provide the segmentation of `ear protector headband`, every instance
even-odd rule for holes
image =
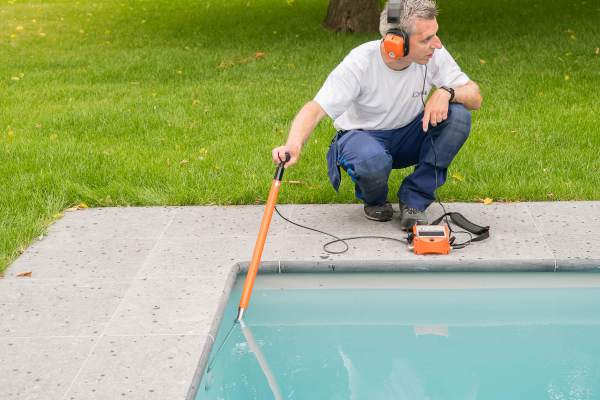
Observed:
[[[389,60],[397,60],[408,55],[409,51],[409,41],[410,35],[404,31],[400,29],[390,29],[386,34],[383,40],[384,51]]]

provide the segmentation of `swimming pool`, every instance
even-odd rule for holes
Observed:
[[[587,273],[323,273],[319,274],[299,274],[259,275],[251,302],[244,319],[251,337],[237,324],[219,354],[214,355],[235,318],[243,277],[236,281],[209,361],[214,359],[210,373],[203,375],[196,399],[469,399],[585,399],[600,398],[600,274]]]

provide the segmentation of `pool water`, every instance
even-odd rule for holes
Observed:
[[[244,278],[236,281],[210,360],[214,360],[211,371],[203,376],[195,399],[461,399],[600,399],[600,274],[578,273],[452,273],[336,274],[298,274],[260,275],[244,320],[258,347],[258,355],[237,323],[219,354],[214,353],[233,324]]]

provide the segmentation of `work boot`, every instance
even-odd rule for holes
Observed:
[[[393,216],[393,209],[391,203],[387,202],[382,205],[369,205],[365,204],[364,209],[365,215],[368,219],[383,222],[391,220]]]
[[[420,211],[415,208],[409,207],[400,201],[399,204],[401,216],[400,219],[400,223],[401,229],[408,231],[408,230],[412,229],[413,225],[428,225],[428,219],[424,211]]]

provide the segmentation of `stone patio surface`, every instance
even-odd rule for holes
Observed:
[[[260,206],[210,207],[170,207],[89,209],[70,212],[50,227],[47,235],[34,243],[8,268],[0,282],[0,399],[187,399],[197,371],[203,369],[230,289],[237,274],[246,267],[251,255],[264,208]],[[348,252],[340,255],[326,254],[321,246],[330,239],[325,236],[293,226],[274,215],[263,257],[262,270],[266,272],[334,271],[480,271],[497,270],[553,272],[600,269],[600,202],[555,202],[551,203],[470,204],[448,204],[446,209],[461,212],[476,224],[491,226],[491,238],[445,256],[415,256],[401,243],[376,239],[352,241]],[[282,205],[280,211],[293,220],[340,236],[381,235],[404,238],[398,227],[398,214],[392,222],[378,223],[365,220],[361,205]],[[434,204],[428,211],[431,217],[441,214],[439,206]],[[17,277],[22,272],[31,272],[31,277]]]

